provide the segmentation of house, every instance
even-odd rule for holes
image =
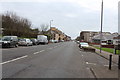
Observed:
[[[115,48],[120,50],[120,35],[118,35],[118,36],[113,38],[113,43],[115,46]]]
[[[114,45],[118,45],[119,44],[120,46],[120,35],[118,36],[113,38],[113,43]]]
[[[91,42],[92,42],[92,37],[99,34],[99,32],[89,31],[82,31],[80,34],[80,41]]]
[[[68,40],[68,36],[58,29],[54,27],[51,27],[49,31],[49,34],[51,34],[51,40],[58,40],[56,41],[66,40],[67,41]]]
[[[113,38],[117,36],[118,35],[108,33],[106,34],[107,33],[102,33],[102,43],[105,44],[113,44]],[[101,39],[101,34],[99,34],[93,37],[92,38],[92,43],[100,43]]]

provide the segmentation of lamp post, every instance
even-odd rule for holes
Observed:
[[[102,0],[101,11],[101,26],[100,39],[100,54],[102,50],[102,33],[103,21],[103,0]]]
[[[51,24],[53,20],[50,20],[50,34],[52,37],[51,28]],[[51,40],[51,37],[50,38]]]

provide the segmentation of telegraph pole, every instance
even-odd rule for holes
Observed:
[[[52,37],[51,28],[51,22],[54,20],[50,20],[50,34]],[[51,37],[50,38],[51,40]]]
[[[103,0],[102,0],[101,11],[101,25],[100,38],[100,54],[102,50],[102,34],[103,22]]]

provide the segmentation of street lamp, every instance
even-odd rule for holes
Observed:
[[[50,30],[51,28],[51,22],[54,20],[50,20]]]
[[[103,21],[103,0],[102,0],[101,11],[101,26],[100,39],[100,54],[102,50],[102,33]]]
[[[52,37],[51,28],[51,22],[54,20],[50,20],[50,34]],[[50,37],[50,39],[51,39],[51,38]]]

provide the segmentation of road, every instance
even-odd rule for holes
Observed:
[[[65,42],[61,43],[56,43],[45,45],[31,46],[27,47],[11,48],[12,49],[7,48],[2,50],[3,56],[2,54],[2,58],[3,62],[1,63],[3,67],[3,78],[102,78],[117,78],[117,72],[113,70],[114,71],[109,71],[108,68],[108,60],[107,60],[100,56],[95,53],[87,52],[85,52],[79,49],[78,45],[74,42]],[[116,64],[113,64],[113,69],[117,67]],[[108,74],[106,76],[106,73],[110,73]],[[112,77],[111,75],[112,73]]]

